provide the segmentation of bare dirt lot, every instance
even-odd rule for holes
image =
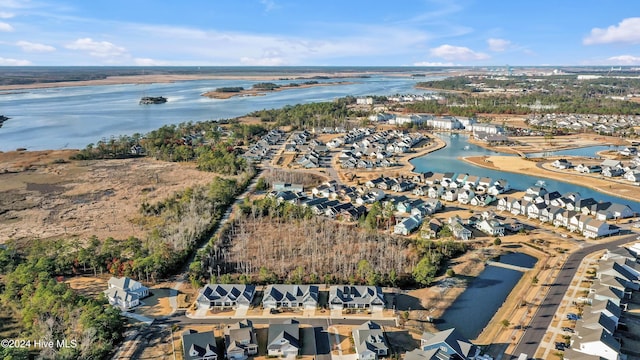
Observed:
[[[64,236],[84,239],[94,235],[101,239],[108,237],[122,239],[131,236],[141,237],[148,230],[135,224],[139,214],[138,210],[143,201],[152,203],[166,198],[175,192],[187,187],[210,182],[216,174],[198,171],[193,164],[171,163],[145,158],[90,161],[68,161],[74,150],[58,151],[12,152],[0,153],[0,244],[12,239],[44,239]]]

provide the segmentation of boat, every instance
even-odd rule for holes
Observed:
[[[141,98],[139,104],[160,104],[165,103],[167,102],[167,98],[161,96],[155,97],[146,96]]]
[[[469,147],[471,146],[467,145],[463,147],[464,150],[468,150],[471,148]]]

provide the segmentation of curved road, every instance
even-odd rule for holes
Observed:
[[[632,234],[613,242],[599,244],[587,246],[571,254],[566,261],[559,273],[553,285],[542,302],[530,323],[530,327],[526,329],[519,343],[514,352],[513,356],[523,353],[529,354],[530,359],[534,357],[538,347],[542,340],[554,316],[558,310],[560,304],[576,272],[585,256],[594,252],[606,249],[612,249],[619,246],[636,240],[637,234]]]

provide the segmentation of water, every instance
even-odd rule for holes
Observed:
[[[456,327],[465,338],[474,339],[480,334],[503,303],[513,288],[523,275],[523,272],[494,266],[487,266],[468,286],[466,290],[456,299],[439,320],[437,327],[442,330]],[[510,253],[500,257],[500,262],[525,267],[533,267],[538,259],[522,253]]]
[[[598,157],[597,153],[603,151],[614,151],[621,150],[623,147],[611,145],[602,145],[598,146],[592,146],[572,149],[562,150],[552,152],[530,153],[526,157],[533,158],[552,156],[566,156],[589,157]]]
[[[498,171],[477,166],[458,159],[459,157],[493,155],[506,155],[468,143],[468,135],[449,136],[447,133],[438,135],[447,143],[446,147],[440,150],[412,160],[411,163],[415,168],[416,173],[430,171],[443,173],[451,171],[491,178],[495,180],[502,178],[507,180],[513,189],[524,190],[536,184],[542,178],[527,175]],[[549,191],[557,191],[561,193],[574,192],[579,192],[583,198],[591,197],[599,201],[609,201],[628,205],[636,212],[640,212],[640,203],[627,199],[602,193],[586,187],[563,182],[551,179],[544,178],[545,186]],[[560,151],[565,155],[579,154],[583,156],[594,157],[598,151],[611,149],[607,146],[594,146],[592,147]],[[560,152],[554,152],[550,155],[559,155]]]
[[[352,83],[345,85],[331,85],[279,91],[253,97],[238,97],[222,100],[203,97],[202,93],[221,87],[239,86],[247,88],[260,81],[234,80],[211,80],[181,81],[173,83],[107,85],[70,87],[16,91],[0,95],[0,114],[11,117],[0,129],[0,151],[7,151],[22,147],[32,150],[71,148],[83,148],[88,144],[113,136],[145,133],[167,124],[234,118],[256,110],[278,108],[288,105],[326,101],[345,96],[408,94],[421,94],[425,92],[414,87],[417,82],[432,78],[417,78],[376,75],[369,78],[354,78],[317,80],[321,82],[345,81]],[[153,105],[138,105],[141,96],[164,96],[168,98],[168,103]],[[273,81],[279,83],[290,83],[294,80]]]

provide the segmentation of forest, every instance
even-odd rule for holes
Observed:
[[[629,115],[640,115],[640,103],[617,100],[610,97],[640,93],[640,79],[604,78],[588,80],[577,80],[576,76],[552,76],[540,78],[535,82],[526,77],[513,77],[503,80],[482,77],[477,79],[471,77],[461,76],[436,81],[420,82],[417,87],[459,91],[455,93],[446,93],[440,94],[447,100],[418,102],[405,106],[408,111],[431,113],[438,115],[447,114],[462,116],[473,116],[478,113],[509,114],[525,115],[534,112],[527,106],[532,104],[553,105],[553,109],[545,111],[557,113]],[[468,85],[480,82],[489,87],[498,87],[508,89],[524,89],[524,92],[504,94],[487,93],[477,94],[479,88]]]
[[[201,253],[191,267],[191,278],[195,286],[207,282],[278,283],[317,283],[338,284],[342,283],[399,286],[423,286],[431,284],[436,276],[443,272],[447,260],[466,252],[465,244],[453,241],[412,240],[402,237],[386,235],[365,226],[365,218],[358,224],[346,224],[330,221],[314,215],[309,208],[285,203],[278,204],[275,199],[268,197],[251,202],[247,201],[241,206],[242,215],[226,227],[217,239],[212,239],[205,252]],[[380,226],[384,226],[386,219],[381,219]]]
[[[4,313],[9,312],[13,314],[12,318],[20,319],[22,331],[14,336],[18,339],[45,339],[53,341],[75,339],[79,346],[59,349],[53,348],[43,348],[39,355],[43,358],[86,359],[107,359],[115,344],[121,340],[124,324],[118,309],[105,305],[107,299],[92,299],[77,294],[65,283],[60,280],[62,276],[73,272],[73,264],[61,260],[62,243],[55,241],[50,242],[35,242],[29,247],[18,251],[10,244],[6,249],[0,249],[0,273],[4,277],[0,289],[0,301]],[[29,359],[30,353],[25,349],[7,349],[0,349],[0,354],[3,359]]]

